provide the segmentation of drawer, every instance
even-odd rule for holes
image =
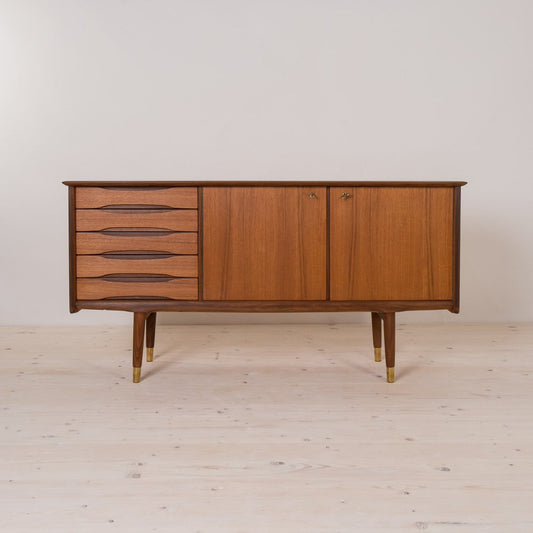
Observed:
[[[77,278],[77,297],[81,300],[96,300],[108,298],[152,298],[156,299],[165,298],[177,300],[198,300],[198,280],[195,278],[184,278],[178,279],[161,277],[157,277],[146,279],[132,277],[128,282],[124,277],[121,278],[109,278],[103,279]]]
[[[163,274],[178,277],[198,277],[198,261],[197,256],[188,255],[178,256],[180,255],[158,257],[154,256],[139,254],[108,254],[104,256],[81,255],[77,257],[77,275],[80,277],[97,277],[112,274]]]
[[[76,250],[78,254],[98,254],[117,251],[157,251],[175,254],[197,254],[197,233],[187,232],[127,231],[103,232],[88,233],[78,232],[76,236]]]
[[[116,205],[147,205],[166,206],[176,208],[197,208],[197,187],[76,187],[76,208],[97,208]]]
[[[155,228],[179,231],[196,231],[198,226],[198,214],[197,210],[190,210],[174,209],[170,210],[134,209],[78,209],[76,212],[76,226],[78,231],[98,231],[113,228]]]

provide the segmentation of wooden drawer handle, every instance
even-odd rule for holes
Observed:
[[[164,259],[172,257],[176,255],[169,252],[161,251],[113,251],[100,254],[100,256],[106,259],[117,260],[151,260]]]
[[[106,236],[129,237],[149,237],[166,236],[171,235],[177,233],[181,233],[175,231],[169,230],[162,228],[107,228],[96,233]]]
[[[133,275],[129,274],[110,274],[97,278],[103,281],[107,282],[126,283],[165,283],[179,278],[167,275],[163,275],[155,274],[157,275],[147,274],[137,274]]]
[[[130,204],[119,205],[107,205],[98,209],[110,213],[130,213],[134,214],[145,213],[156,213],[172,211],[175,209],[169,206],[161,205]]]
[[[138,186],[140,187],[132,186],[128,187],[118,186],[104,186],[99,188],[107,190],[122,191],[144,191],[167,190],[173,188],[173,187],[158,186],[160,187],[144,186]]]
[[[101,300],[108,301],[106,300],[112,301],[134,300],[132,301],[140,300],[164,300],[173,301],[173,299],[168,297],[160,296],[114,296],[110,297],[106,297]]]

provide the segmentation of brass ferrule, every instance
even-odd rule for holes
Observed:
[[[147,347],[146,350],[146,360],[147,362],[151,362],[153,361],[153,357],[154,349],[153,347]]]
[[[379,362],[382,360],[381,357],[381,347],[377,348],[374,348],[374,352],[375,362]]]
[[[393,367],[387,367],[387,382],[390,383],[394,383],[395,381],[395,368]]]
[[[141,372],[141,367],[133,367],[133,383],[138,383],[140,382]]]

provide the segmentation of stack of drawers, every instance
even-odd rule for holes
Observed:
[[[119,187],[77,187],[76,192],[76,291],[78,300],[127,299],[153,299],[198,300],[198,189],[194,187]]]

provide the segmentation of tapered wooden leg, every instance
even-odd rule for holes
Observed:
[[[385,353],[387,372],[387,382],[392,383],[395,381],[395,377],[394,373],[395,369],[395,313],[383,313],[384,328],[385,348]]]
[[[153,356],[155,340],[156,320],[156,314],[157,313],[153,312],[148,314],[146,321],[146,362],[153,362]]]
[[[380,314],[373,312],[371,313],[372,325],[372,330],[374,351],[374,355],[376,363],[381,361],[382,331]]]
[[[144,337],[146,317],[146,313],[136,312],[134,313],[133,330],[133,382],[136,383],[140,382],[143,351]]]

